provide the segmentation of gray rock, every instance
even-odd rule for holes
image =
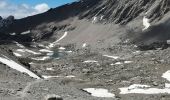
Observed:
[[[53,94],[49,95],[48,94],[45,98],[45,100],[63,100],[63,98],[57,95]]]

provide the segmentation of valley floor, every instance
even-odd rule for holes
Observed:
[[[1,100],[44,100],[47,95],[55,94],[61,96],[65,100],[129,100],[170,100],[170,87],[169,89],[170,79],[169,65],[170,61],[170,48],[162,50],[158,48],[157,50],[140,51],[136,46],[127,44],[121,45],[115,45],[108,48],[100,48],[96,50],[90,49],[89,47],[85,47],[81,49],[69,49],[69,53],[67,46],[64,46],[65,49],[58,48],[61,56],[54,56],[53,59],[39,60],[38,61],[34,59],[30,60],[30,58],[36,57],[35,54],[30,55],[25,52],[25,56],[17,57],[21,59],[18,61],[14,60],[19,63],[19,61],[23,63],[24,61],[30,64],[29,69],[32,71],[37,73],[37,75],[42,77],[42,79],[38,79],[30,78],[27,74],[23,74],[15,70],[14,70],[3,64],[1,64],[0,71],[0,94]],[[19,47],[12,46],[11,47],[16,49],[13,49],[14,52]],[[39,56],[39,58],[44,55],[43,54]]]

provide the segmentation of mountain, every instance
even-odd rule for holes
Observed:
[[[64,31],[74,28],[75,35],[77,36],[77,31],[81,31],[79,28],[84,25],[94,26],[94,29],[88,29],[88,27],[82,27],[83,29],[82,31],[88,31],[91,35],[94,34],[94,37],[98,36],[106,35],[106,33],[109,37],[112,35],[126,35],[122,37],[119,36],[118,38],[122,38],[129,37],[133,42],[142,43],[151,43],[159,41],[165,41],[169,39],[168,30],[168,25],[169,7],[170,1],[166,0],[104,0],[80,0],[80,1],[69,4],[64,5],[50,10],[44,13],[17,20],[14,21],[6,30],[2,29],[1,33],[21,33],[28,30],[31,30],[32,36],[30,37],[36,40],[39,40],[45,37],[51,36],[52,34],[62,30]],[[143,26],[143,17],[147,17],[151,26],[149,29],[143,32],[142,30]],[[85,32],[81,32],[79,38],[83,38],[85,34],[89,35]],[[101,32],[103,33],[97,31],[99,26],[102,31],[103,27],[106,30]],[[156,31],[159,30],[163,30],[167,28],[166,32]],[[112,27],[117,29],[109,32]],[[105,28],[108,24],[110,28],[106,29]],[[118,34],[116,30],[119,30],[122,31]],[[98,38],[98,39],[102,39],[104,37]],[[71,40],[75,40],[73,37]],[[159,27],[160,29],[156,28]],[[98,40],[94,38],[93,38],[93,39]],[[79,40],[75,41],[78,42]]]
[[[169,52],[170,54],[170,27],[170,0],[81,0],[67,4],[51,9],[46,12],[20,19],[15,19],[12,15],[5,19],[0,17],[0,63],[0,88],[0,97],[4,100],[20,100],[24,99],[31,100],[59,100],[63,98],[65,100],[142,100],[169,100],[170,91],[168,82],[170,81],[169,75],[170,71],[169,66],[170,60]]]

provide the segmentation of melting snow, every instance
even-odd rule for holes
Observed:
[[[146,85],[135,84],[128,87],[120,88],[119,88],[121,92],[119,93],[122,94],[133,94],[131,93],[135,94],[133,93],[140,94],[170,94],[170,84],[169,83],[165,83],[165,88],[161,89],[157,88],[150,88],[150,86]],[[166,72],[161,76],[164,78],[168,80],[169,82],[170,80],[170,70]]]
[[[28,64],[32,65],[36,63],[31,62]]]
[[[65,50],[67,48],[61,47],[57,49],[61,50]]]
[[[42,49],[38,51],[42,52],[51,53],[53,53],[53,51],[46,49]]]
[[[103,20],[104,15],[103,14],[100,18],[100,20]]]
[[[93,18],[92,23],[96,23],[98,18],[96,16],[94,17]]]
[[[145,15],[143,19],[143,24],[145,28],[142,30],[145,30],[149,28],[150,26],[149,20],[148,17],[147,19]]]
[[[170,88],[170,84],[169,83],[165,83],[165,87],[168,88]]]
[[[23,49],[18,49],[15,51],[21,52],[25,52],[25,50]]]
[[[50,59],[50,57],[48,56],[44,56],[46,57],[43,57],[31,58],[33,60],[42,61]]]
[[[42,44],[38,44],[39,47],[43,47],[46,48],[46,46]]]
[[[46,68],[47,71],[53,71],[55,69],[51,68]]]
[[[14,69],[23,73],[26,73],[32,77],[38,79],[39,79],[41,78],[34,73],[22,66],[14,61],[3,55],[5,58],[0,57],[0,62],[4,63],[5,64]]]
[[[129,64],[133,62],[134,61],[124,61],[125,64]]]
[[[132,52],[135,54],[138,54],[142,51],[134,51],[136,52]]]
[[[43,75],[41,76],[45,79],[54,78],[74,78],[76,77],[72,75],[66,76],[51,76]]]
[[[170,80],[170,70],[169,70],[163,74],[162,77],[168,80],[169,82]]]
[[[113,65],[120,65],[124,63],[121,62],[117,62]]]
[[[46,48],[51,48],[55,46],[55,44],[62,40],[63,39],[68,35],[68,32],[65,32],[63,36],[54,42],[49,44],[50,45]]]
[[[98,63],[98,61],[92,60],[88,60],[86,61],[82,62],[84,63]]]
[[[109,93],[109,91],[105,89],[102,89],[98,88],[100,89],[94,88],[87,88],[83,89],[83,90],[91,94],[92,96],[97,97],[111,98],[114,98],[115,96],[115,94]]]
[[[38,52],[35,52],[31,50],[25,49],[17,49],[17,51],[22,52],[26,52],[31,53],[35,55],[38,55],[42,53]]]
[[[141,89],[145,88],[149,88],[151,86],[138,84],[134,84],[130,86],[129,85],[128,90],[132,90],[138,88],[143,88]]]
[[[28,34],[32,31],[29,30],[21,33],[23,35]]]
[[[54,43],[50,43],[46,48],[50,48],[54,47]]]
[[[65,51],[68,53],[72,53],[74,51]]]
[[[82,46],[82,48],[85,48],[87,45],[87,43],[84,43]]]
[[[42,54],[38,52],[38,53],[31,50],[25,49],[25,51],[26,51],[33,54],[37,55]]]
[[[21,57],[22,55],[18,53],[14,52],[13,53],[14,55],[18,57]]]
[[[51,56],[55,54],[52,52],[50,53],[45,54],[48,56]]]
[[[167,44],[170,44],[170,40],[167,40]]]
[[[10,33],[10,35],[16,35],[16,33]]]
[[[106,55],[102,55],[105,57],[116,59],[120,58],[118,56],[114,56]]]
[[[119,93],[122,94],[135,94],[133,93],[140,94],[166,94],[166,93],[170,94],[170,89],[166,87],[164,89],[152,88],[148,88],[151,86],[143,85],[136,86],[134,87],[133,85],[129,87],[119,88],[121,92]],[[132,87],[134,88],[129,88]]]
[[[17,42],[15,42],[17,46],[21,48],[25,48],[26,47],[21,44]]]

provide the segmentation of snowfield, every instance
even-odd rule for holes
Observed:
[[[148,17],[147,19],[145,15],[143,19],[143,24],[145,28],[144,27],[143,31],[147,29],[151,26],[149,22],[149,21]]]
[[[27,73],[30,76],[37,79],[41,79],[39,76],[32,72],[33,72],[27,69],[23,66],[8,58],[9,58],[3,55],[4,57],[0,57],[0,62],[1,62],[9,66],[9,67],[11,67],[11,68],[23,73]],[[4,58],[5,57],[5,58]]]
[[[100,89],[94,88],[86,88],[82,90],[86,91],[92,95],[92,96],[97,97],[111,98],[114,98],[115,96],[115,94],[109,93],[108,90],[99,88]]]
[[[138,84],[134,84],[128,87],[119,88],[121,92],[119,93],[122,94],[170,94],[170,84],[169,83],[165,83],[165,87],[161,89],[159,88],[151,88],[151,86]],[[168,72],[163,73],[162,77],[168,80],[169,82],[170,80],[170,71],[166,71]]]

